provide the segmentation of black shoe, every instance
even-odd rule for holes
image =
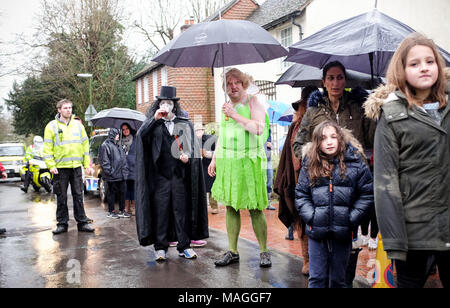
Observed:
[[[291,226],[289,226],[288,231],[288,235],[285,236],[285,239],[288,240],[294,240],[293,229],[293,227]]]
[[[272,264],[269,252],[263,252],[261,253],[260,254],[260,267],[271,267],[272,265]]]
[[[93,223],[94,220],[90,218],[86,217],[86,222],[89,224]]]
[[[56,235],[59,234],[67,232],[68,228],[66,227],[68,226],[58,225],[56,229],[51,232]]]
[[[28,189],[28,187],[21,186],[20,188],[23,192],[27,193]]]
[[[78,226],[78,231],[81,232],[94,232],[95,230],[95,229],[91,227],[86,223],[85,224],[79,225]]]
[[[6,233],[6,229],[2,228],[0,228],[0,235]]]
[[[213,263],[217,266],[226,266],[232,263],[238,263],[239,261],[239,255],[237,252],[236,254],[230,251],[228,251],[223,255],[223,259],[216,261]]]

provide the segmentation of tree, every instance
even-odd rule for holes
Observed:
[[[187,1],[183,0],[158,0],[156,1],[149,1],[146,8],[142,10],[144,13],[138,21],[135,21],[134,26],[139,29],[141,33],[151,45],[151,49],[156,53],[158,51],[171,40],[173,39],[177,29],[180,27],[183,20],[192,17],[197,23],[202,21],[217,10],[221,6],[228,1],[224,0],[191,0]]]
[[[119,5],[117,0],[60,0],[54,1],[42,0],[42,11],[39,18],[39,24],[35,38],[37,43],[29,44],[38,48],[45,48],[44,60],[40,66],[40,73],[46,76],[45,78],[54,83],[63,90],[62,94],[71,99],[82,112],[79,116],[84,116],[84,112],[89,104],[89,80],[77,77],[79,73],[92,73],[93,103],[97,110],[127,105],[121,92],[127,80],[123,79],[134,65],[133,60],[129,57],[127,48],[122,42],[123,27],[121,23],[122,15],[122,9]],[[131,78],[127,81],[131,82]]]

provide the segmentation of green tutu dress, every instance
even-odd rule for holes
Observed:
[[[267,177],[267,160],[264,148],[264,145],[268,138],[269,122],[268,116],[266,112],[264,133],[260,136],[252,134],[247,131],[239,124],[230,118],[226,121],[223,112],[222,117],[219,135],[219,148],[216,149],[216,178],[211,190],[212,196],[215,200],[227,206],[231,206],[236,210],[243,209],[256,210],[262,210],[268,207],[268,198],[266,185]],[[251,115],[247,99],[246,105],[241,104],[235,105],[235,110],[243,117],[250,119]]]

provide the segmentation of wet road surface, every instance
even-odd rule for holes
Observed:
[[[214,267],[214,261],[226,251],[228,245],[226,233],[216,229],[210,229],[210,237],[205,247],[195,249],[199,259],[189,260],[179,257],[175,247],[169,248],[167,261],[163,263],[154,262],[154,247],[141,247],[137,241],[135,219],[110,219],[105,217],[107,212],[96,195],[88,194],[85,198],[85,207],[87,215],[94,220],[93,226],[96,230],[94,234],[78,232],[73,217],[71,196],[69,194],[69,232],[54,236],[51,231],[55,226],[56,201],[54,195],[43,192],[39,193],[30,192],[26,194],[19,190],[20,182],[1,182],[0,187],[0,227],[7,229],[6,236],[0,236],[0,288],[19,287],[48,287],[61,288],[96,287],[189,288],[303,288],[307,286],[307,279],[299,273],[303,262],[300,257],[271,249],[273,267],[269,268],[259,268],[259,249],[257,243],[241,238],[239,242],[240,262],[223,268]]]

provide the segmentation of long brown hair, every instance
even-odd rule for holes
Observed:
[[[415,32],[407,36],[400,44],[393,56],[387,70],[387,83],[393,85],[405,94],[408,100],[409,107],[412,108],[413,103],[421,105],[420,99],[416,97],[416,93],[413,87],[409,85],[406,79],[405,66],[406,68],[406,59],[409,52],[414,46],[427,46],[432,50],[437,64],[439,73],[436,83],[432,86],[430,94],[428,98],[433,102],[438,101],[441,108],[447,105],[445,92],[446,84],[446,79],[444,70],[445,68],[445,62],[433,40],[429,39],[422,34]]]
[[[331,177],[333,171],[334,165],[331,161],[334,158],[338,158],[341,171],[340,174],[342,178],[345,178],[346,166],[344,162],[344,157],[346,149],[346,145],[341,127],[337,123],[330,121],[324,121],[315,128],[312,136],[311,147],[307,154],[309,160],[308,169],[309,179],[310,177],[311,186],[315,186],[320,177]],[[323,137],[323,132],[326,127],[334,127],[337,133],[338,147],[336,154],[332,157],[330,157],[321,151],[320,147]]]

